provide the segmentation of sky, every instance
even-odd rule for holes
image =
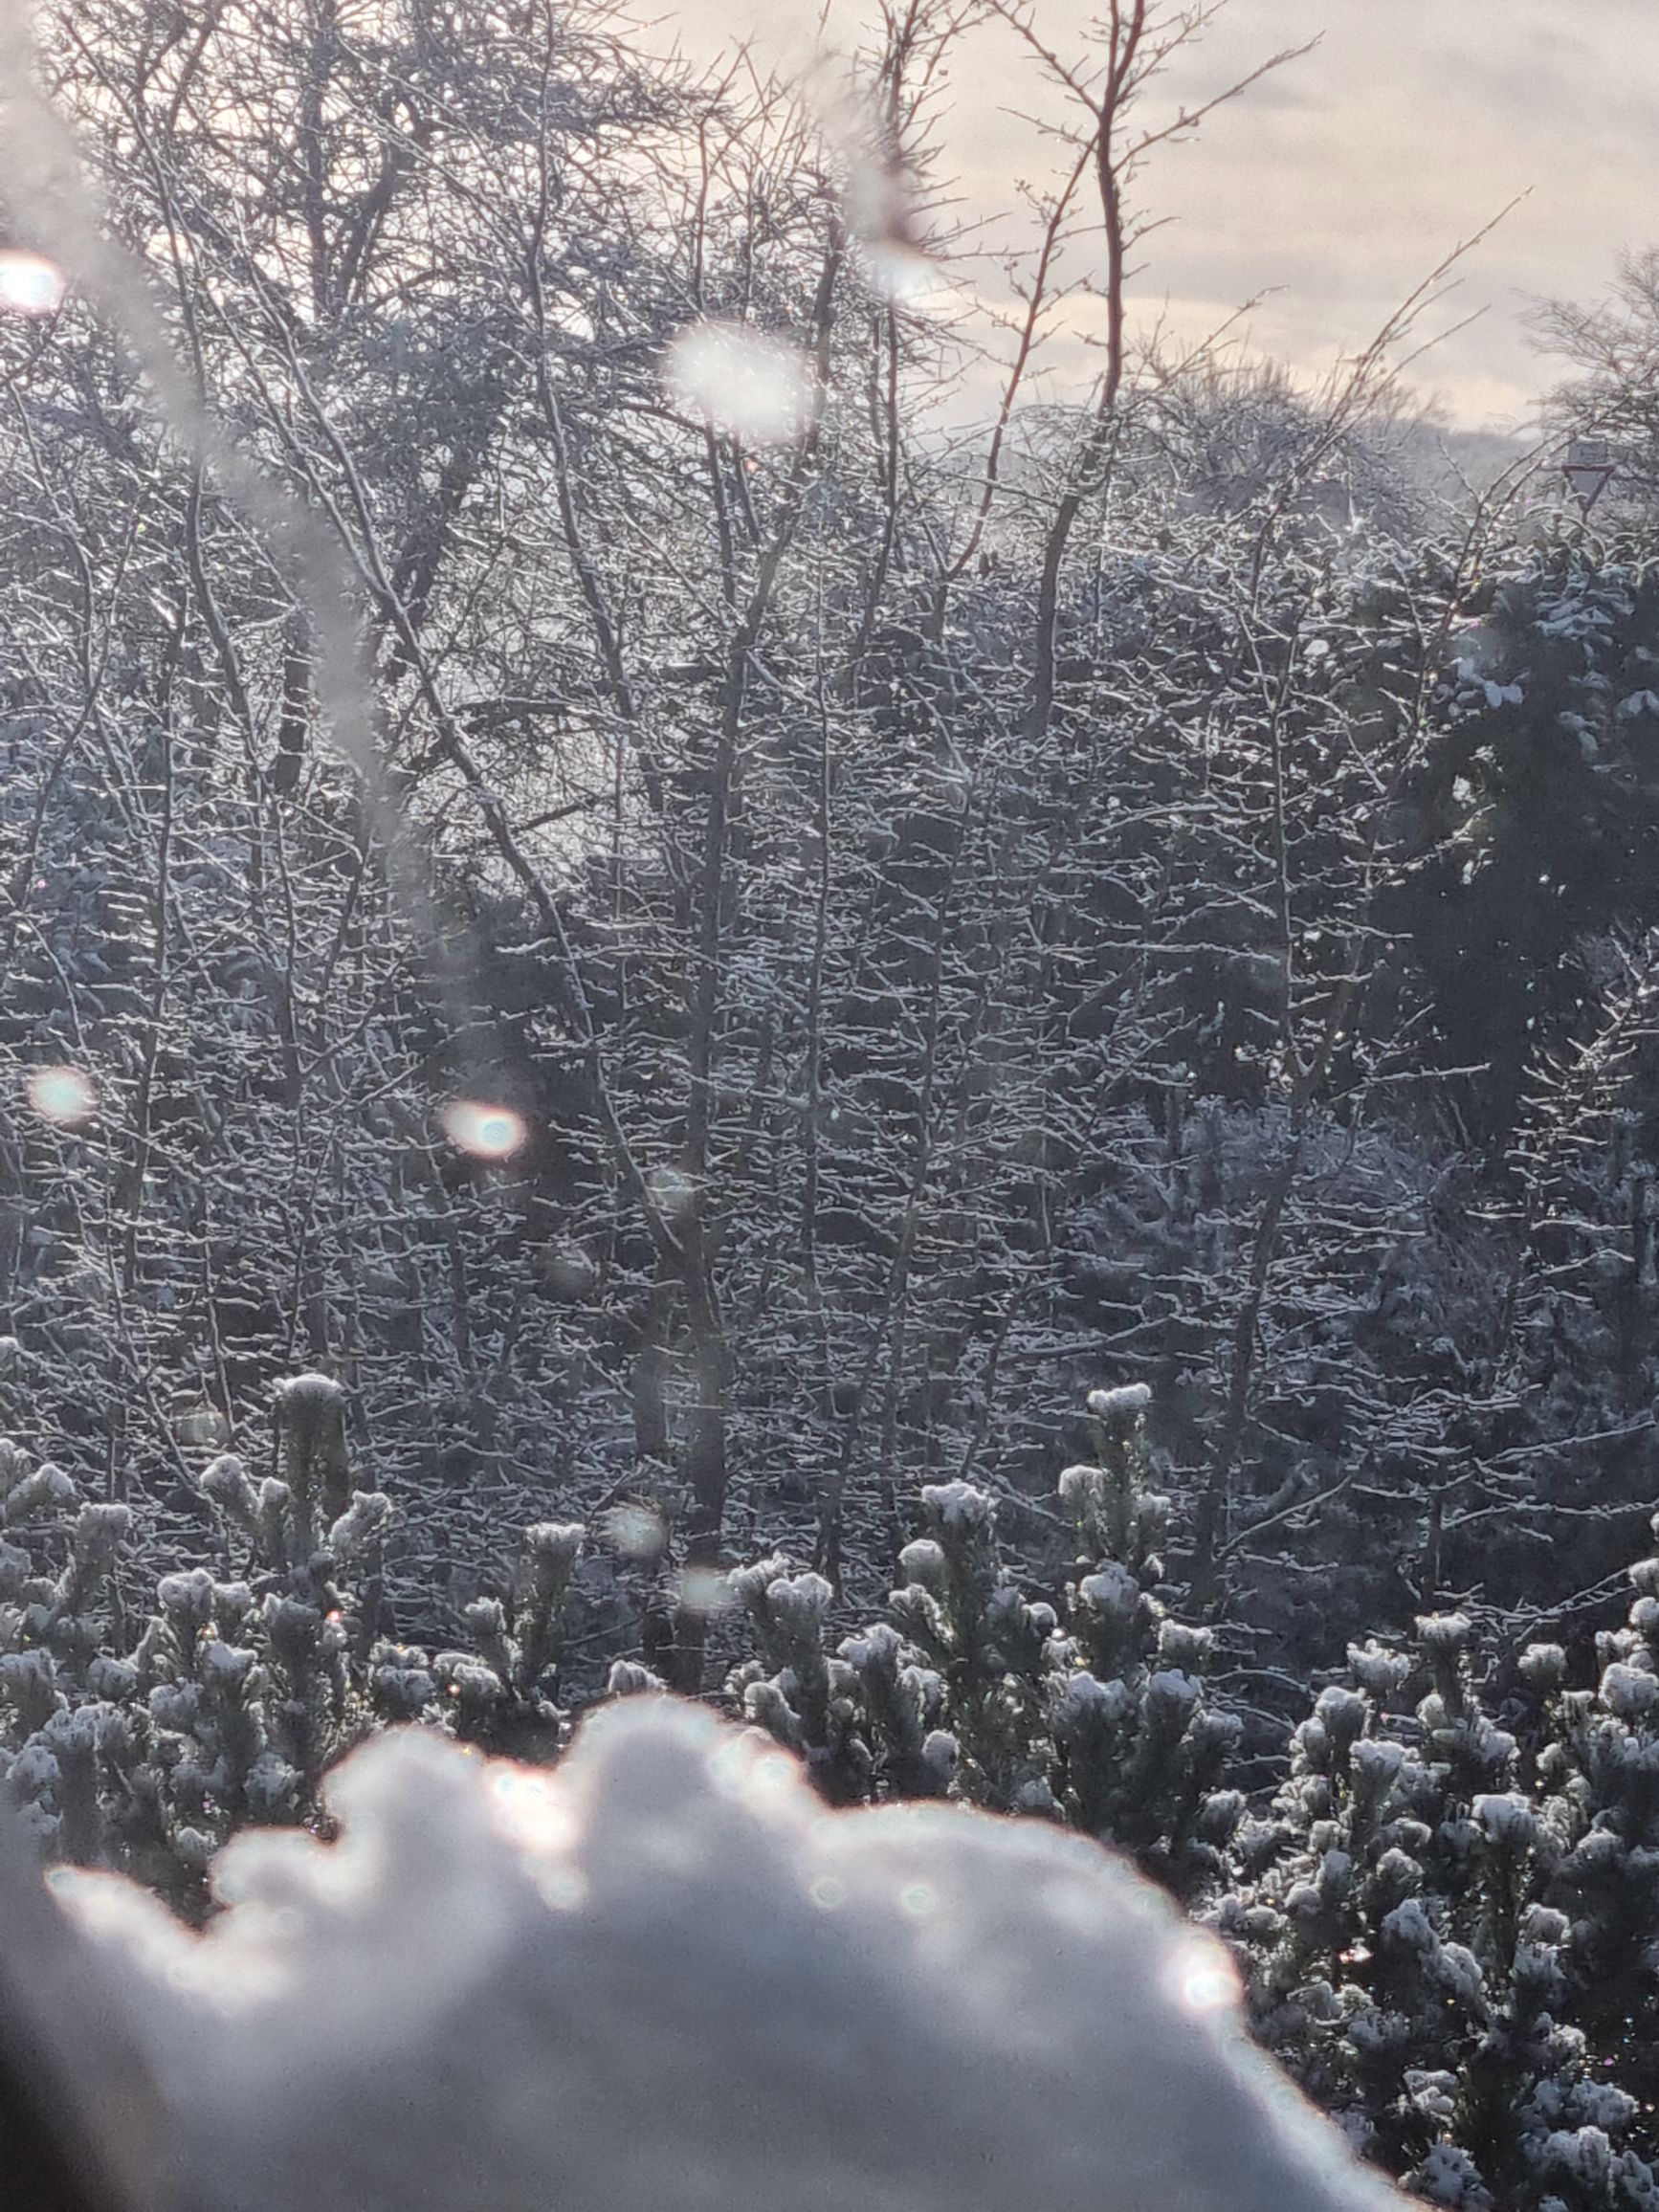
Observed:
[[[1277,51],[1317,38],[1320,44],[1211,117],[1196,136],[1151,158],[1138,187],[1144,213],[1166,221],[1144,239],[1133,291],[1139,322],[1198,337],[1255,299],[1242,329],[1252,345],[1312,381],[1364,345],[1448,253],[1516,204],[1459,267],[1456,288],[1422,326],[1421,336],[1476,317],[1413,365],[1411,382],[1457,429],[1524,430],[1529,409],[1560,370],[1528,343],[1526,311],[1539,297],[1602,298],[1615,280],[1620,251],[1659,243],[1659,5],[1636,0],[1232,0],[1148,98],[1149,119],[1214,94]],[[940,132],[942,157],[961,181],[963,213],[1011,222],[1019,208],[1014,180],[1043,181],[1057,158],[1029,120],[1050,111],[1036,64],[996,28],[974,33],[959,53]],[[748,31],[765,58],[787,66],[810,55],[818,10],[811,0],[660,0],[652,10],[693,55],[712,55],[727,37]],[[1035,0],[1033,19],[1057,49],[1081,53],[1090,0]],[[858,0],[831,0],[830,35],[851,39]]]

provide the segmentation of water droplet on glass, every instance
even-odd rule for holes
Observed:
[[[47,257],[20,248],[0,248],[0,310],[26,315],[44,315],[55,312],[61,304],[68,287],[64,273]]]
[[[645,1180],[653,1200],[661,1212],[672,1221],[684,1216],[692,1209],[696,1196],[696,1186],[692,1179],[676,1168],[660,1166],[650,1171]]]
[[[655,1558],[665,1549],[667,1538],[663,1519],[657,1512],[648,1506],[622,1503],[604,1515],[603,1528],[610,1543],[625,1556],[642,1559]]]
[[[508,1159],[520,1150],[528,1139],[527,1125],[519,1114],[504,1106],[463,1099],[451,1102],[443,1111],[440,1118],[446,1134],[458,1148],[476,1158],[493,1161]]]
[[[810,363],[798,347],[737,324],[702,321],[682,330],[670,347],[664,377],[673,403],[684,413],[706,420],[717,431],[756,444],[787,444],[799,440],[809,428],[813,410],[813,383]]]
[[[212,1405],[201,1405],[187,1408],[176,1417],[174,1424],[175,1435],[182,1445],[216,1449],[221,1448],[230,1441],[230,1426],[224,1415]]]
[[[564,1301],[578,1300],[590,1294],[597,1282],[599,1272],[584,1250],[573,1245],[564,1245],[552,1250],[546,1261],[546,1281],[552,1294]]]
[[[728,1576],[722,1570],[704,1567],[687,1567],[680,1576],[680,1598],[685,1606],[699,1612],[710,1613],[730,1609],[735,1601]]]
[[[37,1068],[27,1079],[26,1094],[30,1105],[38,1116],[61,1127],[72,1128],[90,1120],[98,1110],[97,1087],[85,1073],[68,1065]]]
[[[942,287],[942,276],[920,232],[914,178],[905,163],[886,158],[871,148],[852,160],[844,195],[844,210],[849,228],[858,243],[860,269],[868,285],[894,305],[920,305],[930,293]]]

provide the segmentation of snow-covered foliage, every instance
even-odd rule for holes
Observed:
[[[799,1778],[831,1807],[983,1807],[1116,1847],[1234,1948],[1252,2032],[1373,2160],[1441,2202],[1596,2212],[1648,2207],[1659,2022],[1654,1772],[1659,1772],[1659,1562],[1637,1564],[1627,1627],[1600,1639],[1598,1688],[1569,1691],[1563,1647],[1537,1640],[1516,1656],[1501,1714],[1492,1712],[1475,1625],[1465,1610],[1423,1616],[1409,1650],[1368,1639],[1289,1735],[1289,1776],[1269,1803],[1260,1783],[1263,1733],[1229,1706],[1212,1626],[1184,1623],[1165,1600],[1169,1501],[1145,1488],[1144,1412],[1114,1402],[1095,1417],[1096,1458],[1063,1470],[1058,1488],[1082,1547],[1046,1598],[1007,1556],[991,1493],[959,1481],[930,1486],[886,1616],[844,1633],[830,1582],[780,1553],[730,1573],[705,1602],[754,1654],[730,1672],[722,1703],[779,1756],[753,1771]],[[0,1728],[8,1795],[53,1855],[134,1875],[210,1935],[203,1950],[160,1949],[166,1980],[185,1958],[250,1962],[273,1926],[266,1899],[235,1937],[204,1876],[229,1834],[232,1865],[362,1867],[304,1842],[355,1801],[333,1793],[343,1753],[387,1723],[418,1718],[436,1743],[529,1750],[542,1764],[503,1791],[516,1803],[578,1805],[585,1784],[564,1782],[570,1715],[553,1697],[585,1534],[575,1523],[530,1527],[513,1596],[466,1607],[466,1647],[432,1653],[374,1639],[363,1575],[384,1524],[385,1498],[360,1492],[317,1552],[280,1549],[294,1493],[221,1456],[203,1486],[248,1554],[239,1582],[198,1569],[164,1577],[149,1624],[122,1634],[109,1605],[125,1523],[121,1508],[78,1505],[67,1476],[4,1454],[11,1603],[0,1615]],[[610,1670],[609,1698],[645,1714],[661,1708],[661,1677],[624,1660]],[[287,1463],[301,1490],[343,1478],[325,1425]],[[267,1863],[249,1831],[288,1830]],[[299,1398],[321,1414],[336,1402],[302,1386]]]
[[[1537,1644],[1518,1656],[1508,1728],[1495,1725],[1474,1685],[1472,1626],[1457,1613],[1417,1623],[1418,1663],[1370,1649],[1350,1654],[1356,1688],[1332,1685],[1293,1737],[1291,1773],[1267,1822],[1248,1822],[1238,1837],[1244,1879],[1206,1915],[1235,1946],[1249,1978],[1258,2031],[1359,2146],[1409,2179],[1430,2201],[1471,2208],[1648,2208],[1659,2201],[1659,2178],[1650,2162],[1658,1962],[1651,1947],[1655,1889],[1656,1660],[1648,1593],[1659,1584],[1659,1560],[1634,1567],[1630,1626],[1603,1638],[1600,1692],[1564,1692],[1561,1648]],[[1422,1693],[1402,1713],[1401,1694],[1414,1679]]]
[[[732,1577],[734,1594],[759,1628],[760,1655],[733,1670],[726,1692],[748,1716],[801,1755],[830,1802],[946,1794],[997,1809],[1051,1817],[1123,1847],[1178,1896],[1199,1897],[1219,1879],[1243,1800],[1217,1785],[1241,1726],[1206,1698],[1203,1677],[1213,1656],[1213,1633],[1172,1621],[1159,1597],[1169,1501],[1145,1488],[1142,1418],[1150,1394],[1131,1387],[1089,1394],[1099,1457],[1063,1470],[1058,1492],[1082,1550],[1062,1571],[1054,1603],[1029,1598],[1002,1550],[995,1497],[960,1480],[921,1489],[926,1534],[904,1548],[898,1564],[910,1579],[889,1595],[890,1619],[828,1647],[829,1586],[777,1555]]]
[[[130,1507],[86,1500],[67,1471],[0,1441],[0,1776],[25,1833],[53,1857],[128,1870],[187,1910],[200,1909],[204,1869],[216,1847],[242,1825],[292,1825],[316,1818],[322,1775],[355,1740],[387,1722],[414,1719],[487,1746],[557,1750],[567,1717],[554,1701],[569,1588],[586,1531],[564,1523],[528,1527],[509,1600],[475,1600],[454,1625],[467,1647],[434,1653],[382,1634],[381,1565],[394,1508],[384,1493],[351,1489],[341,1388],[323,1377],[299,1376],[277,1395],[283,1474],[255,1481],[238,1457],[220,1453],[202,1471],[199,1494],[213,1522],[212,1562],[165,1574],[153,1584],[153,1611],[133,1613]]]
[[[219,1856],[212,1880],[223,1910],[203,1936],[179,1928],[153,1900],[107,1876],[59,1876],[57,1888],[136,2026],[176,2129],[189,2201],[247,2212],[544,2212],[549,2204],[700,2212],[762,2203],[783,2212],[992,2212],[1015,2193],[1051,2206],[1123,2212],[1170,2201],[1195,2212],[1382,2212],[1391,2197],[1247,2043],[1226,1958],[1121,1865],[1050,1827],[927,1807],[832,1815],[783,1754],[676,1701],[648,1698],[595,1715],[554,1775],[472,1758],[423,1733],[393,1734],[356,1753],[329,1784],[339,1840],[245,1835]]]

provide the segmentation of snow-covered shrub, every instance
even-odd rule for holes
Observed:
[[[775,1556],[732,1577],[733,1597],[759,1626],[762,1654],[730,1678],[746,1714],[805,1759],[832,1803],[858,1797],[950,1795],[992,1809],[1047,1815],[1124,1848],[1180,1897],[1193,1900],[1224,1875],[1224,1847],[1244,1801],[1221,1785],[1238,1723],[1209,1704],[1203,1683],[1214,1642],[1209,1631],[1171,1620],[1159,1597],[1169,1501],[1146,1489],[1142,1422],[1150,1394],[1131,1386],[1090,1393],[1097,1459],[1062,1471],[1059,1496],[1080,1544],[1051,1601],[1029,1597],[1000,1545],[996,1498],[962,1480],[925,1487],[919,1497],[925,1531],[899,1555],[905,1581],[890,1597],[891,1619],[841,1641],[832,1658],[817,1646],[830,1604],[829,1586]]]
[[[48,1855],[128,1871],[193,1911],[210,1855],[242,1826],[314,1823],[323,1774],[356,1741],[389,1721],[422,1720],[493,1749],[558,1750],[566,1723],[555,1701],[564,1605],[584,1530],[542,1523],[526,1530],[513,1593],[466,1608],[472,1649],[431,1654],[384,1637],[380,1569],[393,1507],[384,1493],[352,1489],[344,1438],[344,1393],[327,1377],[299,1376],[277,1394],[281,1474],[255,1479],[239,1457],[222,1453],[204,1468],[196,1484],[212,1524],[210,1559],[159,1577],[148,1614],[131,1612],[133,1574],[122,1559],[133,1517],[126,1504],[86,1501],[67,1471],[0,1441],[0,1781],[26,1831]]]
[[[1462,1614],[1421,1619],[1413,1657],[1368,1646],[1350,1650],[1350,1683],[1329,1686],[1293,1736],[1291,1772],[1266,1821],[1247,1820],[1236,1838],[1240,1880],[1206,1917],[1233,1945],[1246,1974],[1256,2032],[1357,2144],[1436,2203],[1518,2212],[1624,2212],[1659,2205],[1659,2177],[1652,2168],[1659,1905],[1659,1706],[1644,1686],[1655,1678],[1654,1607],[1659,1560],[1636,1565],[1629,1628],[1600,1639],[1604,1670],[1598,1691],[1565,1691],[1561,1648],[1537,1643],[1518,1655],[1510,1708],[1520,1734],[1494,1722],[1477,1687],[1472,1626]]]
[[[1251,2033],[1371,2160],[1437,2203],[1519,2212],[1654,2212],[1659,2184],[1649,2165],[1659,2047],[1659,1561],[1638,1563],[1627,1627],[1600,1641],[1598,1688],[1569,1689],[1566,1651],[1537,1641],[1504,1668],[1501,1709],[1469,1614],[1426,1615],[1408,1649],[1367,1639],[1290,1736],[1287,1774],[1270,1802],[1227,1785],[1237,1725],[1211,1686],[1213,1632],[1171,1613],[1163,1561],[1169,1507],[1146,1488],[1139,1397],[1107,1392],[1095,1402],[1096,1456],[1058,1479],[1079,1548],[1034,1591],[1003,1544],[991,1492],[958,1480],[925,1488],[887,1617],[846,1634],[830,1582],[775,1553],[726,1577],[722,1635],[751,1645],[725,1685],[730,1716],[748,1721],[744,1773],[785,1778],[798,1760],[819,1800],[920,1821],[929,1799],[992,1810],[1117,1846],[1226,1940],[1241,1967]],[[211,1909],[206,1871],[234,1831],[283,1825],[329,1832],[331,1772],[355,1740],[397,1720],[547,1764],[562,1759],[571,1732],[559,1671],[584,1530],[574,1522],[532,1526],[511,1582],[465,1607],[466,1645],[433,1654],[382,1635],[374,1576],[390,1508],[378,1493],[353,1492],[312,1548],[306,1515],[340,1506],[344,1473],[322,1427],[313,1455],[260,1482],[224,1454],[199,1479],[217,1530],[213,1561],[163,1576],[147,1621],[125,1609],[122,1508],[83,1503],[63,1472],[0,1447],[0,1768],[27,1826],[54,1855],[132,1873],[197,1919]],[[612,1667],[608,1689],[649,1733],[665,1703],[657,1675],[630,1659]],[[566,1779],[515,1782],[520,1804],[581,1806],[591,1766],[578,1754]],[[228,1929],[193,1958],[254,1961]],[[226,1865],[261,1864],[245,1839]],[[351,1844],[328,1867],[366,1866]]]

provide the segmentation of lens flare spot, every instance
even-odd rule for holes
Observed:
[[[891,305],[921,312],[946,303],[952,287],[941,266],[924,254],[885,240],[864,246],[859,256],[861,273],[868,287]]]
[[[800,1774],[793,1760],[783,1753],[760,1750],[745,1737],[737,1737],[710,1754],[705,1766],[712,1784],[721,1796],[739,1803],[763,1821],[786,1820],[796,1803]]]
[[[465,1099],[453,1101],[442,1110],[441,1121],[446,1134],[457,1148],[476,1158],[490,1161],[504,1161],[516,1155],[527,1141],[528,1129],[523,1117],[506,1106]]]
[[[690,1214],[696,1204],[697,1186],[691,1178],[678,1169],[667,1164],[651,1169],[645,1179],[652,1200],[663,1215],[672,1223]]]
[[[60,1127],[73,1128],[91,1120],[98,1109],[97,1086],[80,1071],[66,1064],[36,1069],[28,1078],[26,1092],[29,1104],[39,1117]]]
[[[926,1918],[937,1910],[938,1896],[933,1886],[924,1882],[916,1882],[906,1886],[899,1891],[898,1902],[901,1910],[908,1915],[915,1918]]]
[[[779,1753],[763,1753],[756,1759],[747,1778],[746,1797],[750,1803],[762,1808],[779,1802],[794,1790],[798,1777],[796,1767],[790,1759]]]
[[[544,1903],[553,1911],[563,1913],[576,1912],[585,1904],[589,1890],[586,1877],[572,1866],[559,1865],[541,1871],[536,1877],[536,1886]]]
[[[64,273],[47,257],[19,248],[0,249],[0,310],[25,315],[46,315],[55,312],[61,305],[68,288]]]
[[[231,1441],[230,1423],[217,1408],[206,1404],[185,1408],[176,1415],[173,1426],[176,1438],[182,1445],[220,1449]]]
[[[844,1885],[837,1878],[828,1875],[821,1875],[810,1884],[808,1893],[813,1904],[822,1911],[830,1912],[837,1910],[845,1900],[846,1893]]]
[[[598,1270],[584,1250],[576,1245],[564,1244],[550,1251],[545,1262],[545,1278],[550,1293],[561,1301],[575,1302],[592,1294],[598,1280]]]
[[[1183,2009],[1198,2015],[1229,2008],[1238,2002],[1240,1992],[1237,1975],[1227,1956],[1211,1943],[1186,1944],[1179,1953],[1169,1979],[1174,1994]]]

